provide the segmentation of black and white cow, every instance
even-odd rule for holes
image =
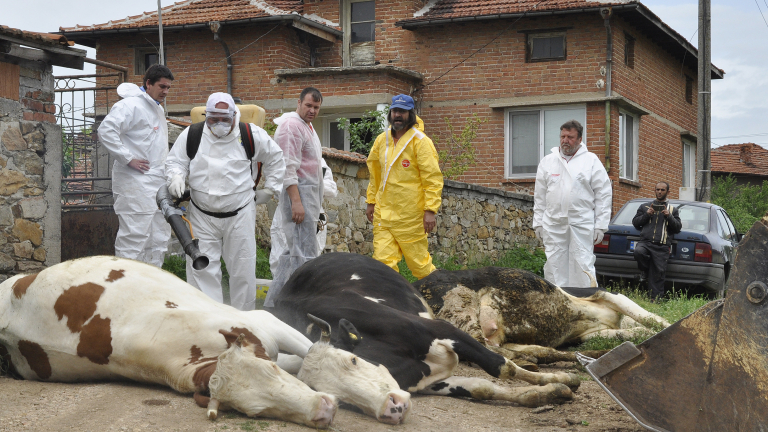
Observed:
[[[369,362],[386,366],[401,388],[414,392],[512,401],[530,407],[563,402],[572,398],[571,389],[577,389],[580,383],[575,375],[563,373],[538,373],[524,370],[502,356],[489,350],[471,336],[445,321],[432,319],[431,311],[419,294],[409,282],[385,265],[367,256],[344,253],[333,253],[320,256],[297,269],[278,295],[273,313],[283,321],[315,338],[319,336],[319,329],[306,315],[312,314],[334,326],[332,345],[349,351]],[[538,385],[508,389],[495,385],[486,379],[457,377],[452,375],[459,360],[471,361],[494,377],[506,379],[516,378]]]
[[[182,393],[194,393],[197,403],[209,407],[209,417],[215,418],[218,409],[232,408],[251,416],[273,417],[321,428],[329,427],[337,408],[337,398],[351,402],[383,422],[395,424],[402,422],[410,406],[410,394],[401,390],[385,368],[371,364],[346,351],[332,348],[326,343],[313,344],[303,335],[265,311],[241,311],[216,302],[172,274],[137,261],[101,256],[64,262],[35,274],[15,276],[0,284],[0,362],[8,362],[15,373],[26,379],[61,382],[129,379],[136,381],[166,385]],[[292,354],[314,366],[301,372],[292,364],[319,392],[279,367],[278,352]]]

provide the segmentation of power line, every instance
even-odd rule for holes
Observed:
[[[763,14],[762,9],[761,9],[757,0],[755,0],[755,2],[766,25],[768,28],[768,22]]]
[[[716,137],[711,139],[730,139],[734,138],[751,137],[755,137],[768,136],[768,133],[758,133],[754,134],[748,134],[732,136]]]

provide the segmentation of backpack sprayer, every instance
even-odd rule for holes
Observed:
[[[190,231],[184,221],[183,213],[177,206],[169,191],[168,186],[164,184],[158,191],[156,196],[156,200],[158,207],[162,212],[165,219],[169,224],[182,246],[185,253],[194,260],[192,266],[195,270],[200,270],[206,268],[209,263],[209,258],[201,253],[198,247],[199,239],[194,239]]]

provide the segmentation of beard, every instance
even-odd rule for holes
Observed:
[[[393,122],[392,127],[394,130],[399,132],[405,128],[405,122],[401,120],[397,120]]]

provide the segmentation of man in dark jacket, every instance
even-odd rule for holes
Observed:
[[[655,187],[656,200],[640,205],[632,222],[635,228],[641,231],[641,239],[635,247],[634,252],[634,257],[641,272],[641,281],[647,280],[649,290],[652,300],[656,300],[664,295],[664,287],[667,262],[670,254],[671,236],[681,231],[682,225],[677,209],[666,201],[669,188],[669,184],[665,182],[658,182]]]

